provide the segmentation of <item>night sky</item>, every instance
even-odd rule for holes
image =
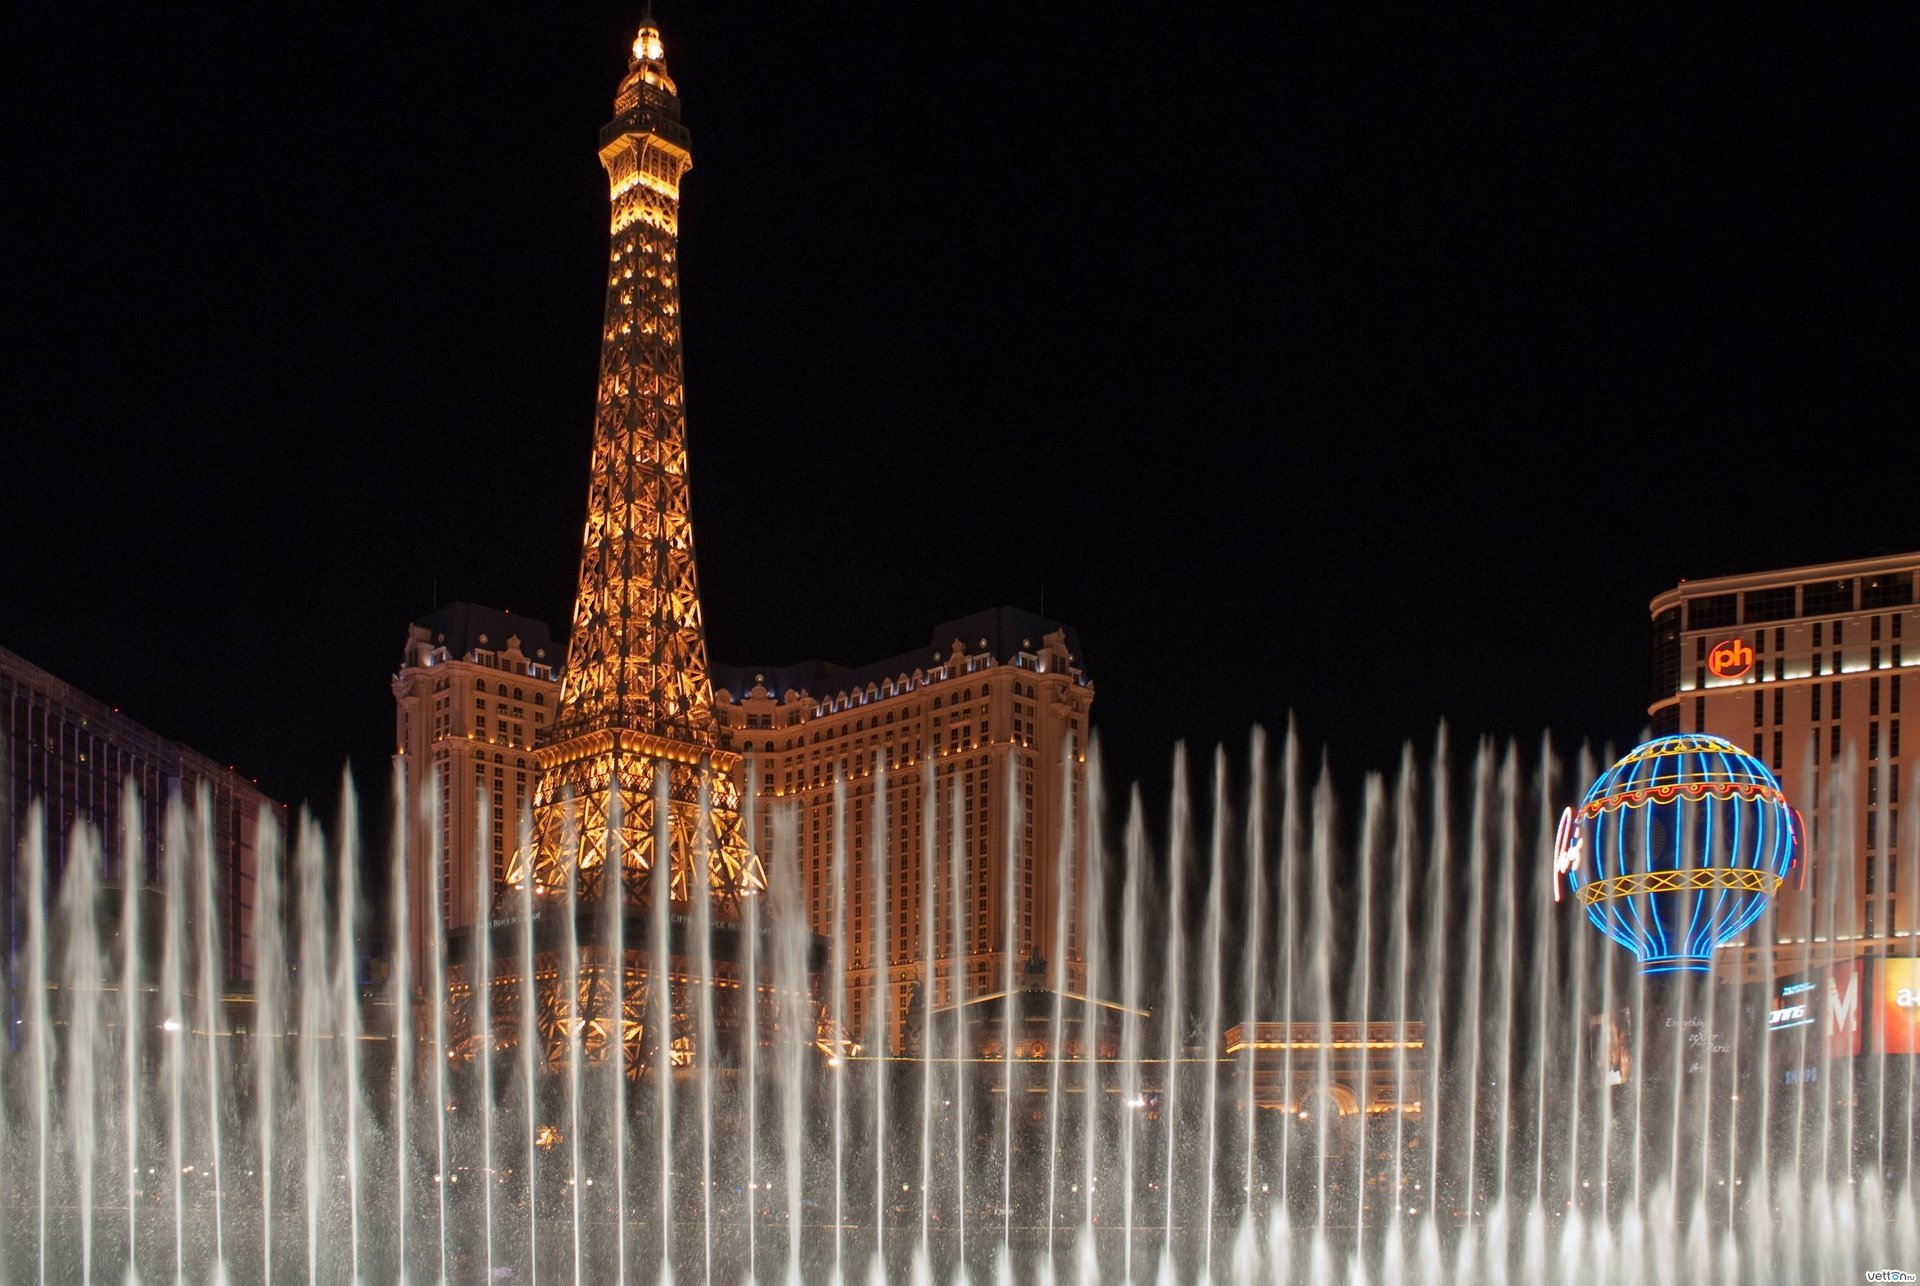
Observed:
[[[1447,718],[1458,735],[1629,741],[1646,720],[1650,597],[1680,580],[1917,547],[1911,69],[1904,46],[1826,14],[1570,24],[1552,5],[1524,18],[1437,14],[1327,21],[1176,6],[658,4],[658,8],[694,147],[681,236],[694,514],[711,653],[725,662],[866,661],[924,646],[934,623],[1002,602],[1043,609],[1079,627],[1110,768],[1159,788],[1175,740],[1242,747],[1250,724],[1288,719],[1345,774],[1384,765]],[[641,7],[626,5],[153,7],[117,14],[53,5],[11,28],[0,463],[0,644],[253,777],[278,799],[326,801],[343,763],[384,774],[405,624],[438,601],[466,598],[566,624],[577,567],[603,295],[607,187],[594,151]]]

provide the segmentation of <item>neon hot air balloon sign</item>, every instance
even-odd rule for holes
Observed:
[[[1658,738],[1636,748],[1599,776],[1578,806],[1563,813],[1554,846],[1554,895],[1570,894],[1596,928],[1636,955],[1644,973],[1708,970],[1713,950],[1741,934],[1759,917],[1796,862],[1801,832],[1797,813],[1787,802],[1776,777],[1760,760],[1723,739],[1699,733]]]

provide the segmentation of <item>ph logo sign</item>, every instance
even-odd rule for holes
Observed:
[[[1742,677],[1751,671],[1754,665],[1755,655],[1752,647],[1740,638],[1728,638],[1714,645],[1707,656],[1707,669],[1715,678],[1732,679]]]

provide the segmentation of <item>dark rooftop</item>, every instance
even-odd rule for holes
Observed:
[[[712,665],[712,681],[716,690],[724,689],[737,698],[752,690],[757,678],[778,698],[790,690],[816,696],[862,688],[867,684],[925,669],[946,659],[958,639],[971,655],[989,651],[997,663],[1010,663],[1017,653],[1037,651],[1048,633],[1064,632],[1069,653],[1078,669],[1086,669],[1076,629],[1063,623],[1013,606],[1000,606],[942,623],[933,630],[927,647],[854,667],[813,659],[782,665]]]
[[[559,669],[565,658],[555,644],[545,622],[503,610],[465,602],[449,602],[414,620],[413,624],[427,629],[435,646],[444,646],[451,656],[463,656],[477,649],[500,651],[505,649],[510,638],[518,638],[521,650],[528,659]]]

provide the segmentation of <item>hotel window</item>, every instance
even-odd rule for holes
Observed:
[[[1694,715],[1696,731],[1705,731],[1705,704],[1704,697],[1696,697],[1694,704]]]
[[[1772,766],[1777,771],[1782,768],[1783,760],[1783,734],[1779,731],[1774,731],[1772,738]]]
[[[1812,646],[1818,648],[1822,646],[1823,642],[1823,622],[1815,622],[1812,627]]]
[[[1785,650],[1785,637],[1786,633],[1784,627],[1777,627],[1774,632],[1774,650],[1777,652]]]
[[[1822,688],[1818,685],[1812,685],[1810,689],[1811,703],[1811,713],[1810,717],[1813,722],[1819,722],[1822,718]]]
[[[1889,714],[1900,714],[1901,677],[1896,675],[1889,679]]]
[[[1806,615],[1829,615],[1854,610],[1853,582],[1850,578],[1833,581],[1809,583],[1804,588],[1803,611]]]
[[[1880,641],[1882,629],[1882,616],[1876,615],[1870,618],[1870,640],[1875,642]]]
[[[1865,609],[1903,606],[1913,602],[1913,572],[1898,572],[1870,578],[1863,581],[1861,588],[1861,607]]]
[[[1788,586],[1783,588],[1749,591],[1745,596],[1745,619],[1750,623],[1764,622],[1785,619],[1795,615],[1796,608],[1797,586]]]
[[[1776,688],[1774,692],[1773,713],[1773,722],[1776,726],[1784,723],[1784,704],[1785,688]]]
[[[1889,731],[1889,741],[1888,752],[1890,758],[1896,759],[1900,757],[1900,721],[1895,719],[1890,722]]]
[[[1693,599],[1687,604],[1687,627],[1691,630],[1720,628],[1737,624],[1738,595],[1730,593]]]
[[[1869,714],[1876,716],[1880,713],[1880,679],[1876,677],[1869,682]]]
[[[1839,760],[1841,753],[1841,726],[1837,723],[1830,728],[1830,757],[1836,764]]]
[[[1764,704],[1765,692],[1757,689],[1754,694],[1753,705],[1753,723],[1756,728],[1762,726],[1764,722]]]
[[[1833,632],[1832,643],[1837,647],[1843,644],[1844,640],[1844,620],[1835,620],[1833,623]]]
[[[1870,648],[1870,659],[1869,668],[1873,670],[1878,670],[1881,666],[1881,649],[1877,647]]]
[[[1880,726],[1878,722],[1869,723],[1868,753],[1869,762],[1879,759],[1880,739]]]
[[[1836,681],[1830,685],[1831,691],[1831,717],[1836,720],[1842,718],[1842,692],[1840,683]]]

